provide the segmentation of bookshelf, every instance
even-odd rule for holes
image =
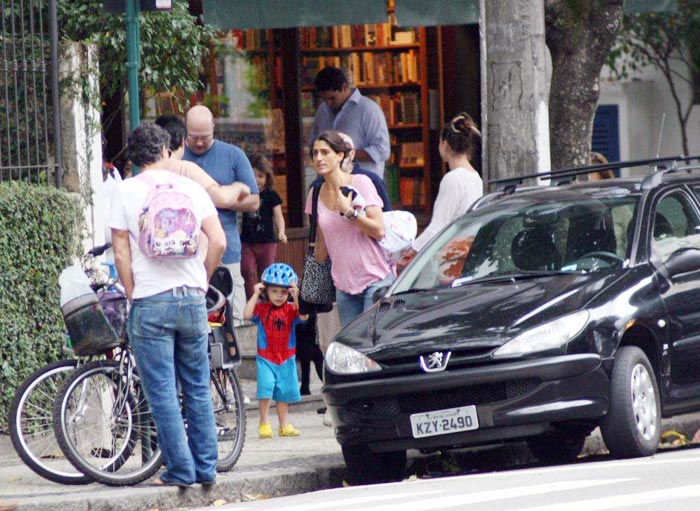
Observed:
[[[382,108],[389,128],[391,144],[391,157],[386,167],[385,178],[395,206],[407,209],[423,210],[431,206],[430,151],[430,123],[428,75],[428,65],[426,53],[426,28],[398,28],[390,15],[387,23],[325,27],[305,27],[300,29],[302,90],[302,103],[308,106],[303,110],[306,123],[312,123],[316,104],[313,83],[316,74],[324,67],[329,65],[342,69],[352,87],[357,87],[363,95],[373,100]]]
[[[439,65],[429,73],[426,28],[398,28],[390,13],[387,23],[259,30],[230,30],[223,35],[207,67],[205,80],[210,101],[217,120],[217,137],[240,146],[249,156],[260,152],[271,158],[276,172],[276,188],[284,200],[283,209],[289,220],[303,205],[296,196],[305,196],[305,156],[317,103],[313,82],[318,71],[329,64],[344,70],[351,87],[358,87],[363,95],[375,101],[383,110],[390,133],[391,156],[386,165],[384,178],[396,208],[427,212],[432,207],[431,166],[441,172],[430,152],[436,152],[429,99],[440,96],[431,76],[439,73]],[[236,110],[242,94],[249,98],[243,114]],[[287,177],[302,175],[302,180]]]

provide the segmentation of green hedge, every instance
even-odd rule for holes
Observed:
[[[68,265],[78,246],[79,227],[82,223],[79,199],[62,190],[54,188],[18,182],[0,183],[0,388],[0,430],[6,431],[8,413],[16,386],[29,374],[46,363],[59,359],[65,326],[60,312],[58,277],[63,268]]]

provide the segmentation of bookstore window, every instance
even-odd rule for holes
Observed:
[[[428,149],[427,127],[422,123],[430,121],[421,99],[430,94],[427,88],[425,54],[425,29],[398,27],[391,13],[386,23],[324,27],[305,27],[300,29],[302,84],[302,100],[304,121],[303,139],[306,147],[310,143],[309,134],[319,100],[314,91],[314,79],[317,73],[327,65],[342,69],[352,88],[358,88],[363,95],[375,101],[382,109],[390,132],[391,158],[386,164],[384,178],[391,198],[395,205],[406,208],[425,208],[427,204],[427,177],[430,173],[425,164],[425,154]]]
[[[230,30],[222,33],[217,45],[211,51],[209,60],[205,64],[205,78],[206,88],[197,100],[211,108],[215,118],[215,135],[218,139],[239,146],[251,159],[257,155],[264,155],[273,163],[276,173],[285,173],[281,157],[284,153],[285,137],[283,114],[279,98],[275,96],[275,89],[272,85],[273,81],[274,58],[280,59],[275,53],[274,32],[270,30]],[[282,197],[287,196],[283,187],[284,179],[277,179],[275,187]]]
[[[276,173],[275,188],[284,201],[283,210],[291,227],[300,227],[306,190],[316,175],[308,158],[310,132],[319,100],[314,89],[314,77],[324,67],[330,65],[343,70],[351,86],[376,102],[383,110],[390,133],[391,157],[386,163],[384,177],[394,207],[414,211],[420,217],[429,218],[444,168],[438,153],[439,131],[445,118],[464,110],[479,118],[479,82],[478,29],[477,25],[413,27],[400,26],[390,11],[385,23],[304,27],[285,29],[233,29],[222,31],[222,37],[206,66],[205,79],[206,89],[198,100],[212,108],[216,118],[216,137],[238,145],[250,156],[262,153],[271,160]],[[460,83],[459,87],[444,94],[445,84]]]

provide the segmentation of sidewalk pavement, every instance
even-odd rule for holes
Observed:
[[[18,511],[54,510],[59,511],[132,511],[184,509],[297,494],[341,486],[344,473],[344,465],[340,448],[334,437],[332,428],[322,426],[322,415],[317,414],[317,409],[323,405],[320,395],[320,383],[313,374],[311,387],[312,395],[303,397],[303,402],[290,406],[290,421],[303,432],[300,437],[276,437],[276,415],[271,411],[274,435],[273,439],[263,440],[258,438],[259,415],[255,398],[255,381],[242,379],[245,394],[250,397],[252,402],[247,412],[247,429],[245,446],[237,464],[230,472],[217,474],[217,484],[205,491],[199,484],[186,491],[170,487],[154,487],[144,483],[130,487],[109,487],[96,483],[74,486],[57,484],[43,479],[27,468],[15,454],[8,435],[0,435],[0,502],[13,501],[19,504]],[[470,468],[485,470],[525,465],[534,461],[523,443],[481,449],[468,459],[476,465]],[[686,435],[689,440],[700,426],[700,413],[664,420],[662,431],[675,430]],[[605,449],[597,429],[586,441],[583,455],[605,454]]]

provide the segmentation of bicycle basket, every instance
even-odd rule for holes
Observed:
[[[106,315],[100,300],[95,293],[80,296],[69,301],[61,309],[75,354],[81,356],[101,354],[118,346],[120,342],[119,337]],[[127,305],[124,298],[124,311]]]
[[[106,317],[116,334],[120,340],[125,340],[126,334],[127,304],[126,296],[123,293],[115,291],[99,291],[97,295]]]

